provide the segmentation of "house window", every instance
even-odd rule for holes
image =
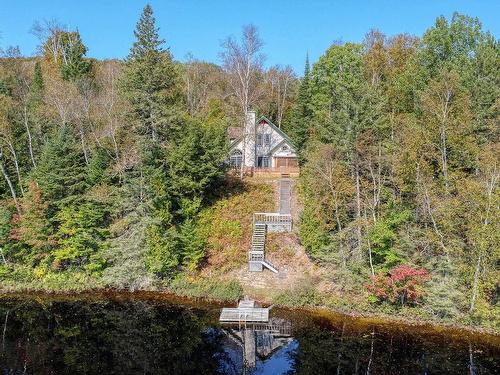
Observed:
[[[270,145],[271,143],[271,134],[264,134],[264,144],[266,145]]]
[[[289,149],[287,145],[283,145],[285,146],[282,146],[281,150],[284,151],[288,151]]]
[[[260,168],[269,168],[270,166],[270,160],[268,156],[259,156],[257,159],[257,167]]]
[[[230,166],[233,168],[240,168],[242,164],[242,152],[239,150],[234,150],[231,152],[230,159]]]
[[[262,146],[263,144],[263,135],[261,134],[257,134],[256,137],[256,142],[257,146]]]

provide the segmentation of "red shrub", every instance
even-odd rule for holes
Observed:
[[[416,304],[421,298],[423,294],[423,283],[428,279],[429,275],[428,271],[421,269],[416,269],[408,265],[401,265],[392,269],[389,274],[379,273],[371,278],[371,282],[366,284],[367,289],[376,297],[381,301],[388,301],[392,303],[399,303],[404,306],[407,303]]]

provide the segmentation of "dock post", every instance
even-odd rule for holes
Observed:
[[[244,340],[244,360],[246,367],[252,368],[256,366],[256,358],[255,335],[255,331],[252,329],[245,329],[243,334]]]

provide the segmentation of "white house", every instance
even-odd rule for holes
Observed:
[[[247,168],[251,168],[264,169],[268,168],[277,169],[298,169],[298,162],[296,152],[292,142],[286,134],[269,120],[263,116],[256,120],[255,112],[249,111],[246,116],[246,121],[245,128],[228,128],[228,134],[231,143],[230,150],[230,165],[235,168],[241,167],[242,163]]]

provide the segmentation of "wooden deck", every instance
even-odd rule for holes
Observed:
[[[237,308],[223,308],[220,315],[219,321],[222,323],[267,323],[269,320],[269,308],[245,307],[239,307]]]

